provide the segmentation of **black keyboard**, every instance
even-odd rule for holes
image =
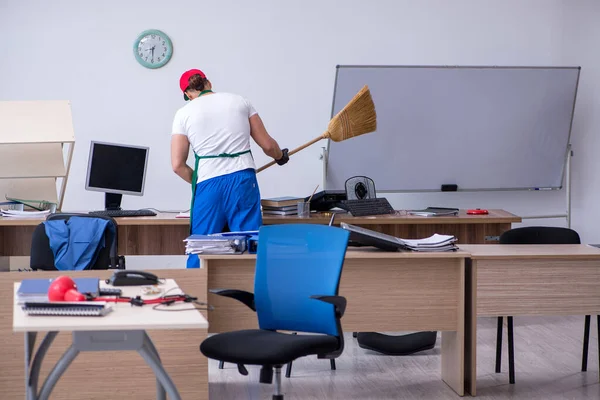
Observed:
[[[386,198],[372,198],[374,199],[351,200],[344,200],[339,202],[337,206],[351,213],[354,217],[361,216],[391,214],[395,212],[395,211]]]
[[[114,217],[145,217],[156,216],[157,214],[151,210],[143,209],[138,210],[107,210],[93,211],[89,212],[90,215]]]

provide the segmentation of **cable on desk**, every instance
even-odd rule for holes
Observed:
[[[200,310],[212,311],[215,308],[207,303],[197,301],[197,297],[191,296],[182,292],[177,294],[168,295],[168,293],[179,288],[172,288],[159,297],[152,299],[142,299],[141,296],[131,297],[115,296],[117,297],[88,297],[89,300],[111,303],[129,303],[134,306],[153,305],[153,309],[160,311],[177,311]],[[201,307],[195,307],[180,309],[161,309],[156,307],[163,306],[169,306],[178,302],[192,303]]]

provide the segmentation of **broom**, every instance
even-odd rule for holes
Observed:
[[[299,147],[289,152],[288,157],[299,151],[300,151],[321,140],[329,138],[336,142],[340,142],[364,134],[372,132],[376,130],[376,113],[375,108],[369,88],[365,85],[342,110],[331,119],[327,129],[322,135]],[[256,170],[259,172],[275,164],[277,161],[272,161]]]

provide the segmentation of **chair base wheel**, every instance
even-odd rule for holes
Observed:
[[[272,400],[284,400],[284,396],[282,395],[273,395],[272,398]]]

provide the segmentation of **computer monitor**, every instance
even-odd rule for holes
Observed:
[[[110,210],[120,210],[122,194],[142,196],[144,192],[145,180],[149,149],[149,147],[91,141],[86,180],[86,190],[105,192],[105,209]]]

